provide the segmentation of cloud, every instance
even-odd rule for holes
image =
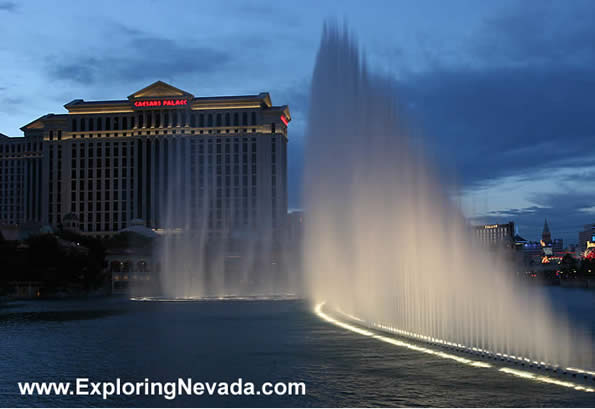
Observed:
[[[214,48],[183,44],[173,40],[146,34],[138,30],[119,25],[114,28],[113,24],[110,31],[115,38],[113,44],[121,44],[120,48],[115,48],[92,55],[85,54],[70,56],[51,56],[46,59],[46,69],[51,79],[69,81],[85,85],[90,85],[100,83],[123,83],[134,81],[177,78],[192,73],[210,73],[222,68],[231,61],[231,55]]]
[[[595,15],[595,3],[576,1],[569,7],[559,7],[556,2],[542,3],[537,7],[518,7],[485,19],[480,30],[474,33],[474,40],[462,51],[459,63],[430,60],[425,70],[406,74],[399,81],[400,98],[409,117],[423,128],[424,141],[430,151],[444,169],[453,170],[463,190],[475,190],[480,196],[482,190],[509,178],[525,184],[523,202],[530,202],[529,206],[488,211],[481,219],[490,223],[511,220],[517,221],[521,235],[533,240],[540,238],[543,221],[547,217],[555,237],[562,237],[568,242],[577,242],[577,232],[594,218],[592,212],[595,195],[586,190],[595,191],[595,173],[591,168],[594,162],[595,117],[592,112],[592,101],[595,90],[595,72],[591,69],[595,62],[595,27],[591,23]],[[535,193],[531,188],[533,183],[549,184],[548,192]]]
[[[494,69],[487,71],[466,70],[433,72],[419,75],[402,87],[401,92],[409,103],[408,111],[424,128],[430,148],[440,153],[444,166],[455,165],[461,174],[463,185],[475,184],[509,175],[519,174],[541,168],[551,168],[557,166],[582,166],[593,159],[592,141],[595,134],[595,121],[590,110],[592,96],[595,92],[595,73],[586,69],[561,69],[551,67],[538,73],[528,69]]]
[[[517,217],[522,216],[533,215],[544,208],[537,206],[531,206],[523,208],[514,208],[501,210],[491,211],[487,214],[492,217],[504,218],[509,217]]]
[[[535,205],[522,208],[515,208],[492,211],[481,217],[476,217],[472,220],[477,223],[499,223],[509,220],[515,221],[521,236],[528,240],[536,241],[540,239],[544,222],[547,218],[553,238],[562,238],[565,244],[578,243],[578,232],[583,230],[585,224],[593,223],[595,219],[592,209],[595,198],[595,192],[577,191],[573,189],[565,189],[559,192],[529,194],[530,199]]]
[[[558,11],[556,3],[546,3],[538,7],[520,7],[486,18],[465,52],[460,64],[430,64],[426,71],[408,74],[400,81],[400,91],[409,115],[418,123],[423,125],[428,147],[440,157],[444,166],[456,168],[460,176],[459,182],[466,186],[480,186],[494,179],[562,166],[579,168],[593,162],[595,155],[592,148],[592,141],[595,136],[595,120],[592,114],[592,96],[595,92],[595,46],[591,39],[595,37],[595,26],[590,23],[595,15],[595,2],[577,2]]]
[[[10,12],[16,12],[18,7],[16,3],[11,1],[0,1],[0,13],[1,11]]]
[[[590,39],[595,31],[592,22],[595,17],[595,7],[592,1],[578,0],[564,7],[554,2],[542,2],[536,7],[528,7],[524,4],[495,15],[491,15],[484,20],[482,34],[473,46],[473,50],[481,57],[492,62],[514,64],[532,65],[545,64],[575,64],[584,65],[593,61],[595,46]]]
[[[0,113],[13,114],[20,111],[25,104],[26,100],[22,97],[16,97],[0,97]]]

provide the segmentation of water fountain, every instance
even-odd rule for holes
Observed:
[[[546,363],[562,367],[594,368],[590,336],[571,326],[566,318],[554,312],[543,297],[515,280],[508,265],[501,259],[472,248],[465,222],[459,211],[451,202],[442,181],[423,154],[420,143],[409,135],[398,109],[395,89],[390,80],[369,73],[365,62],[349,34],[331,25],[325,27],[312,79],[311,100],[306,146],[305,203],[306,212],[305,263],[310,294],[315,301],[326,301],[327,305],[372,327],[429,340],[444,342],[501,357],[519,357],[527,362]]]
[[[205,226],[191,226],[197,216],[179,212],[172,211],[165,217],[166,228],[157,243],[156,253],[161,266],[160,283],[161,296],[166,299],[197,300],[207,300],[295,298],[289,289],[290,285],[281,265],[281,261],[272,265],[271,260],[275,253],[273,235],[258,235],[253,231],[251,237],[235,237],[233,232],[213,232]]]
[[[282,243],[279,230],[267,225],[260,218],[253,223],[241,218],[239,207],[232,208],[230,196],[231,182],[227,181],[224,190],[222,180],[231,180],[230,170],[226,170],[226,179],[220,176],[222,156],[229,161],[232,146],[236,158],[240,157],[239,148],[247,158],[248,143],[238,143],[239,136],[235,134],[204,136],[200,135],[184,138],[163,139],[159,147],[167,160],[159,170],[162,174],[160,190],[163,194],[158,197],[156,205],[160,237],[156,239],[153,253],[159,272],[159,288],[155,290],[161,300],[187,300],[290,297],[290,284],[281,262]],[[189,166],[186,162],[195,158],[187,153],[198,152],[197,147],[199,140],[208,140],[204,142],[206,155]],[[211,147],[219,149],[224,146],[225,155],[211,155]],[[225,209],[217,206],[225,192]],[[239,204],[239,198],[234,196],[235,205]],[[255,158],[255,142],[251,148]],[[142,298],[145,294],[132,294]],[[210,143],[215,140],[223,143]]]

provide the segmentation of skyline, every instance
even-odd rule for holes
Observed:
[[[590,67],[595,58],[590,21],[595,15],[595,4],[587,2],[525,4],[510,0],[491,5],[464,1],[451,3],[448,10],[436,7],[434,1],[413,4],[378,2],[375,8],[353,2],[305,3],[303,7],[279,6],[273,3],[183,4],[188,13],[152,1],[150,8],[139,2],[84,5],[71,2],[57,8],[42,2],[0,2],[0,14],[5,22],[0,29],[6,41],[0,48],[4,61],[13,61],[1,67],[4,80],[0,86],[0,133],[21,137],[20,127],[47,113],[65,113],[64,104],[79,97],[88,100],[118,99],[159,79],[200,96],[251,94],[270,91],[273,102],[289,103],[293,119],[289,132],[289,208],[301,208],[300,188],[310,77],[323,22],[329,15],[338,14],[358,37],[371,69],[394,80],[406,121],[447,179],[460,193],[460,202],[466,216],[490,222],[515,221],[522,236],[530,241],[539,238],[545,217],[555,238],[563,238],[566,244],[576,242],[583,225],[593,221],[593,176],[595,172],[589,137],[595,133],[595,121],[589,116],[590,96],[595,90],[595,77]],[[35,29],[43,24],[49,28],[42,32]],[[163,19],[177,24],[162,24]]]

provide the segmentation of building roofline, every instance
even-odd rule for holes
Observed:
[[[139,98],[145,98],[142,94],[154,88],[158,88],[160,87],[166,89],[170,89],[175,92],[170,96],[181,96],[189,98],[194,98],[194,96],[188,92],[180,89],[176,87],[164,82],[164,81],[159,80],[139,90],[128,96],[128,100]],[[145,97],[150,98],[153,96],[149,95]],[[155,95],[156,97],[160,97],[162,95]],[[175,95],[179,93],[181,95]]]
[[[130,95],[127,99],[86,101],[82,99],[74,99],[63,106],[69,112],[65,114],[48,114],[40,117],[20,128],[23,132],[31,127],[35,122],[44,120],[52,116],[75,114],[100,114],[123,113],[132,113],[136,111],[134,100],[156,100],[166,98],[180,98],[188,100],[187,106],[191,109],[196,110],[239,109],[259,108],[282,111],[288,122],[292,120],[288,105],[273,106],[269,92],[261,92],[257,94],[245,95],[204,96],[197,97],[187,92],[161,81],[157,81]]]
[[[86,101],[82,99],[76,99],[64,105],[65,108],[80,106],[85,105],[114,105],[129,104],[129,100],[106,100],[90,101]]]
[[[29,126],[35,123],[36,122],[46,119],[56,116],[55,114],[51,113],[44,115],[28,123],[20,128],[21,131],[25,132]]]

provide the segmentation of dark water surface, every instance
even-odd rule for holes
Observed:
[[[0,406],[324,406],[595,406],[595,394],[522,379],[492,370],[474,368],[436,357],[400,348],[349,332],[322,321],[312,313],[308,304],[300,301],[218,301],[183,303],[151,302],[132,302],[125,299],[100,299],[56,301],[25,301],[0,304]],[[93,381],[113,381],[117,378],[127,381],[173,381],[181,377],[205,382],[234,381],[238,378],[259,384],[265,382],[305,382],[308,395],[288,397],[181,396],[171,402],[161,397],[114,397],[105,401],[99,396],[62,397],[20,396],[17,381],[73,381],[78,377],[86,377]],[[558,307],[567,310],[592,331],[595,327],[595,292],[556,288],[547,290]]]

